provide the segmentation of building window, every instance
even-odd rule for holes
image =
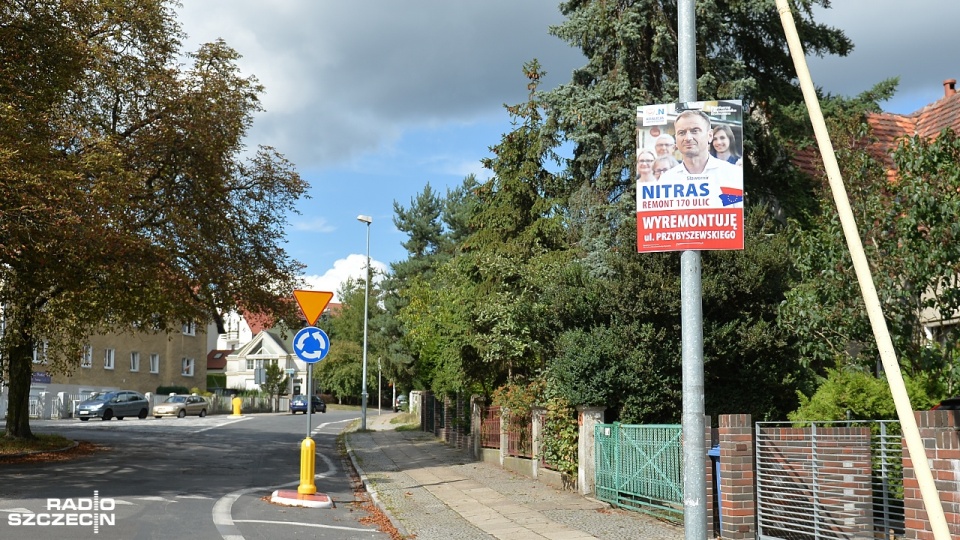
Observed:
[[[91,345],[85,345],[82,350],[81,363],[81,368],[92,368],[93,362],[92,363],[93,355],[93,349]]]
[[[194,359],[184,357],[182,360],[182,364],[181,375],[186,376],[194,376]]]
[[[246,362],[246,369],[247,371],[251,371],[255,369],[255,360],[253,359],[247,359]]]
[[[195,336],[195,323],[191,322],[183,323],[182,330],[183,335]]]
[[[131,352],[130,359],[130,372],[138,372],[140,369],[140,352]]]
[[[47,342],[43,341],[34,348],[33,353],[33,364],[47,364]]]
[[[159,369],[160,357],[158,353],[152,353],[150,356],[150,373],[159,373]]]
[[[104,362],[104,369],[110,370],[114,370],[115,353],[115,349],[105,349]]]

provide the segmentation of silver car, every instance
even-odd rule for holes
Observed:
[[[144,395],[134,391],[112,391],[95,395],[79,404],[76,410],[76,415],[82,421],[86,421],[90,418],[97,417],[103,420],[109,420],[114,417],[120,420],[127,416],[136,416],[141,419],[147,418],[149,405]]]
[[[174,416],[182,418],[188,415],[197,415],[204,418],[210,408],[210,405],[206,398],[196,395],[171,395],[162,403],[154,407],[153,415],[157,418],[164,416]]]

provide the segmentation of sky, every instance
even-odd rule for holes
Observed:
[[[382,271],[408,256],[402,244],[408,238],[393,225],[395,203],[407,209],[427,184],[441,194],[458,186],[468,174],[489,178],[479,162],[511,127],[504,105],[524,102],[527,91],[522,65],[536,58],[547,73],[540,89],[547,90],[569,81],[572,71],[586,62],[581,53],[547,32],[550,26],[562,23],[557,0],[349,0],[183,0],[177,16],[186,35],[184,50],[193,51],[202,43],[222,39],[242,56],[238,63],[243,75],[254,75],[266,89],[261,98],[265,111],[257,114],[246,145],[270,145],[288,158],[310,185],[309,198],[298,202],[299,215],[289,215],[286,250],[304,265],[309,289],[336,292],[347,276],[362,277],[367,255],[367,237],[373,267]],[[847,0],[834,0],[830,9],[816,9],[816,21],[842,29],[855,45],[853,53],[843,58],[807,58],[814,84],[831,94],[853,96],[892,76],[901,78],[897,96],[882,106],[890,112],[909,114],[943,96],[943,79],[960,78],[960,63],[956,55],[960,39],[954,24],[960,17],[960,2],[945,0]],[[357,220],[358,214],[373,217],[370,226]]]

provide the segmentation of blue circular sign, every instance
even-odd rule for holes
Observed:
[[[329,338],[324,331],[318,328],[310,326],[302,329],[296,334],[293,341],[294,351],[297,356],[303,361],[309,364],[318,362],[324,358],[329,351],[330,346],[330,342]]]

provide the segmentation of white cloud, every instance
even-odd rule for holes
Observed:
[[[322,275],[308,275],[302,276],[307,284],[307,289],[335,293],[332,302],[340,302],[339,294],[341,286],[348,278],[363,279],[366,265],[366,256],[361,254],[351,254],[345,258],[335,261],[332,268]],[[370,264],[377,274],[374,278],[375,284],[388,269],[386,264],[371,258]]]
[[[852,96],[867,90],[882,80],[894,77],[900,78],[897,96],[884,106],[900,113],[910,113],[927,104],[943,97],[942,80],[960,77],[953,55],[960,45],[960,35],[956,31],[956,22],[960,17],[960,2],[936,0],[913,0],[908,4],[898,0],[872,0],[868,2],[833,2],[830,9],[814,8],[814,16],[818,22],[841,29],[854,44],[854,51],[846,57],[807,58],[814,84],[833,94]]]
[[[326,233],[333,232],[337,229],[324,218],[320,217],[309,221],[303,220],[295,220],[292,225],[294,230],[301,231]]]
[[[301,166],[320,166],[348,162],[357,156],[386,149],[409,129],[472,121],[488,115],[505,103],[523,102],[527,87],[522,71],[522,64],[536,57],[549,75],[544,87],[567,81],[573,69],[583,64],[582,53],[547,33],[549,25],[563,22],[556,0],[488,0],[469,2],[433,0],[322,2],[314,0],[190,0],[178,10],[187,37],[186,50],[221,37],[242,55],[239,65],[244,74],[255,74],[266,89],[262,97],[266,112],[257,116],[252,134],[257,143],[274,146]]]

